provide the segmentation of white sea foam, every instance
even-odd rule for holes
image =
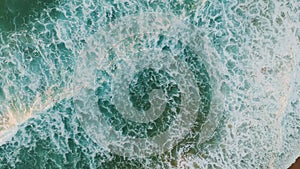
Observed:
[[[119,47],[118,55],[126,55],[127,46],[121,48],[126,34],[136,33],[134,24],[141,28],[141,32],[153,33],[158,30],[169,36],[180,37],[184,43],[205,54],[203,60],[211,79],[214,101],[211,110],[212,115],[201,132],[209,133],[203,140],[213,139],[204,143],[200,140],[196,145],[201,152],[195,153],[189,153],[182,148],[178,150],[175,162],[165,157],[163,162],[173,167],[210,168],[287,168],[299,154],[300,141],[299,88],[299,51],[299,3],[295,1],[249,1],[245,2],[237,1],[227,2],[209,1],[187,4],[178,1],[170,3],[163,1],[159,3],[148,1],[144,3],[139,1],[100,2],[88,0],[82,2],[74,1],[62,2],[54,8],[44,10],[39,19],[30,21],[31,29],[14,32],[0,32],[0,82],[3,93],[0,97],[0,130],[1,144],[9,141],[18,128],[22,129],[30,118],[42,118],[34,115],[49,110],[55,104],[65,99],[76,98],[75,107],[78,111],[98,111],[97,100],[93,95],[95,88],[95,69],[103,69],[103,66],[110,62],[106,60],[103,49]],[[108,130],[99,131],[96,136],[90,133],[93,129],[93,122],[85,130],[93,140],[101,141],[100,147],[108,147],[107,142],[111,141],[123,146],[123,141],[117,142],[113,136],[106,138]],[[47,133],[40,131],[42,138],[48,138],[56,144],[60,145],[52,134],[59,133],[57,129],[49,129]],[[147,24],[150,15],[158,22],[166,21],[162,24]],[[84,51],[100,54],[83,57]],[[24,144],[28,134],[24,133],[24,139],[19,139],[20,145]],[[66,133],[61,134],[62,137],[70,137],[67,130],[60,129]],[[197,33],[190,30],[189,25],[196,27]],[[90,166],[96,166],[91,154]],[[162,30],[168,30],[171,26],[175,28],[172,33]],[[57,126],[61,125],[58,118],[53,125]],[[165,19],[169,12],[174,17]],[[219,115],[225,117],[219,124]],[[208,41],[197,47],[202,40]],[[103,122],[104,128],[111,128]],[[15,163],[12,158],[8,163]],[[134,63],[127,60],[127,64]],[[33,146],[33,142],[27,144]],[[100,153],[100,149],[94,150]]]

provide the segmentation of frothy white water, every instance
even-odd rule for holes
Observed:
[[[151,33],[166,30],[173,26],[180,29],[174,29],[172,33],[166,31],[162,33],[170,36],[179,37],[194,49],[205,53],[203,60],[211,78],[214,94],[215,104],[211,112],[225,117],[217,130],[211,130],[209,125],[202,129],[202,133],[210,133],[205,140],[214,136],[215,141],[204,143],[198,140],[197,146],[201,153],[190,153],[183,148],[178,150],[175,162],[166,158],[164,162],[176,167],[223,168],[252,168],[256,166],[262,168],[286,168],[298,154],[300,136],[298,127],[300,123],[299,112],[299,52],[299,4],[295,1],[249,1],[245,2],[235,1],[229,2],[207,1],[186,4],[182,2],[165,2],[157,3],[150,1],[145,2],[129,1],[108,2],[86,1],[63,2],[53,9],[48,9],[43,12],[40,19],[32,21],[32,30],[1,34],[1,45],[0,49],[1,69],[0,77],[3,93],[0,97],[1,124],[0,129],[2,141],[8,141],[20,124],[26,124],[27,120],[33,117],[39,119],[34,115],[46,111],[56,103],[69,98],[81,98],[83,110],[98,111],[97,99],[93,97],[95,86],[95,69],[105,69],[109,62],[102,48],[117,48],[117,55],[126,56],[130,47],[126,46],[122,48],[122,44],[128,41],[127,33],[134,32],[137,27],[143,28],[140,32]],[[114,137],[104,133],[95,135],[88,128],[87,132],[92,139],[101,141],[100,146],[108,146],[108,140],[117,141]],[[157,23],[166,22],[159,27],[147,23],[151,14]],[[81,54],[88,49],[98,54],[89,58]],[[200,31],[196,32],[184,28],[193,25]],[[160,15],[173,13],[175,20]],[[218,120],[213,118],[211,129],[216,127]],[[196,46],[204,39],[208,41],[202,46]],[[56,140],[45,133],[41,137]],[[143,59],[139,62],[133,62],[137,65],[142,64]],[[129,60],[126,64],[134,63]],[[54,133],[60,131],[53,129]],[[97,164],[90,162],[92,166]]]

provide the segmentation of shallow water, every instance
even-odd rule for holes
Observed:
[[[131,0],[109,1],[86,0],[58,1],[50,0],[40,3],[22,0],[0,2],[0,150],[0,168],[287,168],[299,156],[300,139],[299,68],[299,1],[270,1],[266,0],[238,1],[135,1]]]

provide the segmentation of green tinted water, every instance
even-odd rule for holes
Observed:
[[[0,112],[0,169],[13,168],[28,169],[39,168],[205,168],[283,168],[298,154],[293,152],[293,148],[300,145],[299,117],[299,97],[296,76],[291,75],[298,70],[296,53],[300,51],[297,47],[297,29],[299,5],[295,2],[249,1],[161,1],[99,1],[95,0],[73,1],[55,1],[1,0],[0,5]],[[114,96],[120,96],[119,101],[128,101],[129,106],[121,109],[127,111],[132,104],[141,113],[151,109],[151,100],[156,99],[167,103],[164,111],[155,123],[143,123],[129,120],[115,108],[106,108],[98,97],[103,97],[116,105]],[[166,150],[151,151],[151,145],[145,144],[143,148],[149,149],[151,155],[139,150],[141,143],[131,138],[148,139],[173,128],[174,135],[164,135],[172,144],[166,144]],[[187,88],[201,97],[197,109],[196,122],[191,121],[191,126],[181,119],[194,117],[188,113],[181,116],[180,111],[189,112],[194,109],[195,96],[186,95]],[[122,91],[117,84],[128,77],[133,71],[136,75],[128,82],[128,93],[117,94]],[[166,97],[152,97],[153,89],[162,90]],[[121,135],[130,135],[124,140],[119,140],[118,132],[111,132],[111,127],[121,131]],[[147,72],[149,66],[155,67],[155,75],[150,76]],[[174,126],[178,122],[185,125],[182,131]],[[193,76],[180,69],[189,67]],[[107,51],[115,51],[114,55],[106,57]],[[189,53],[178,49],[192,48]],[[163,84],[161,88],[153,83],[158,81]],[[160,39],[159,33],[166,35],[164,40]],[[167,62],[159,60],[166,54]],[[175,81],[182,76],[186,79],[182,81]],[[12,135],[4,139],[6,132]],[[139,158],[129,154],[140,154]],[[119,73],[106,73],[115,70]],[[134,61],[139,55],[142,59]],[[196,78],[194,83],[187,82]],[[160,63],[161,67],[151,63]],[[175,59],[175,66],[170,64]],[[102,90],[96,88],[101,84]],[[183,55],[181,60],[176,57]],[[193,89],[195,83],[198,89]]]
[[[0,5],[0,29],[4,31],[11,31],[23,29],[29,28],[28,27],[29,22],[34,20],[39,17],[42,11],[46,9],[46,7],[50,7],[55,5],[56,1],[56,0],[37,1],[19,0],[1,0]]]

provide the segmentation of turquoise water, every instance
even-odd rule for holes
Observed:
[[[49,0],[45,1],[3,0],[0,5],[0,168],[18,168],[22,169],[47,168],[287,168],[299,154],[300,141],[299,88],[299,11],[300,3],[296,1],[270,1],[266,0],[240,1],[209,1],[178,0],[166,1],[109,1],[85,0],[59,1]]]

